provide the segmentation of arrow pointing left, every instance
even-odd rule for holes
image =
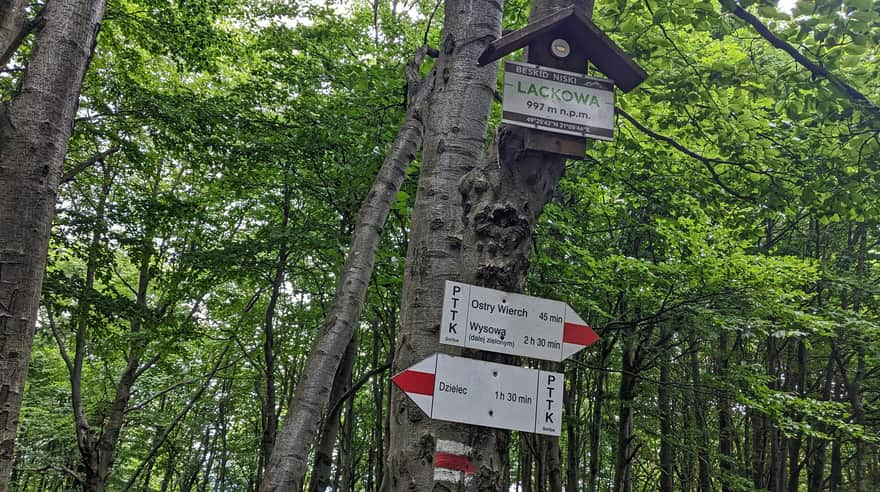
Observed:
[[[455,422],[558,436],[561,430],[561,415],[563,383],[563,375],[559,373],[525,368],[435,353],[431,356],[392,377],[392,381],[403,391],[431,418]]]

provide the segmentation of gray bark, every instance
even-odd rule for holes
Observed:
[[[15,52],[28,30],[27,0],[0,0],[0,68],[4,68],[9,60]]]
[[[664,492],[674,492],[674,478],[673,427],[672,423],[674,412],[671,403],[670,389],[671,379],[670,373],[671,359],[670,348],[667,344],[661,348],[664,352],[663,358],[660,362],[660,380],[658,386],[658,403],[660,415],[660,436],[661,440],[659,453],[660,465],[660,478],[659,491]],[[672,337],[670,328],[665,324],[661,327],[660,340],[668,340]]]
[[[634,345],[635,334],[631,332],[624,334],[625,341],[622,356],[622,371],[618,395],[619,403],[619,412],[618,433],[614,480],[614,492],[633,492],[633,479],[632,462],[635,452],[633,441],[635,437],[634,432],[634,418],[633,403],[635,398],[636,380],[638,369],[638,360],[637,349]]]
[[[265,391],[261,413],[261,420],[263,429],[261,444],[262,462],[267,463],[270,459],[277,432],[278,420],[278,414],[276,410],[276,389],[275,374],[276,356],[274,346],[274,327],[277,303],[285,276],[289,252],[288,239],[288,225],[290,217],[291,199],[291,187],[286,183],[283,192],[281,231],[282,239],[279,248],[278,258],[273,278],[271,294],[265,313],[264,323],[263,344],[265,387]]]
[[[309,486],[309,492],[324,492],[329,486],[333,452],[336,446],[337,438],[340,425],[340,418],[342,407],[341,402],[342,398],[351,386],[352,373],[357,351],[356,337],[353,337],[347,347],[341,364],[333,383],[331,394],[331,410],[325,415],[321,438],[315,453],[313,469]]]
[[[351,340],[362,310],[367,287],[372,273],[375,256],[387,216],[405,177],[405,171],[421,146],[423,133],[421,110],[426,90],[418,90],[420,94],[412,104],[397,136],[379,171],[368,195],[361,206],[346,261],[340,276],[335,297],[323,328],[316,339],[277,438],[260,487],[262,492],[299,490],[303,487],[309,451],[318,427],[321,415],[328,402],[333,381],[342,357],[342,349]],[[414,64],[417,68],[425,54],[422,49]]]
[[[445,5],[445,23],[440,56],[433,69],[435,80],[432,88],[426,121],[424,149],[418,189],[412,214],[412,222],[401,304],[401,325],[396,344],[393,372],[398,372],[436,352],[444,280],[456,278],[458,273],[458,254],[461,243],[461,196],[457,188],[460,178],[477,164],[482,153],[488,115],[495,86],[497,64],[478,68],[476,61],[488,43],[500,35],[501,1],[448,0]],[[432,464],[438,426],[446,424],[431,422],[405,394],[392,387],[390,409],[390,445],[386,472],[383,477],[382,490],[430,489],[433,482]]]
[[[4,199],[0,201],[0,228],[3,232],[0,248],[0,490],[7,490],[24,384],[33,338],[57,190],[72,128],[82,82],[95,42],[99,22],[104,10],[104,0],[51,1],[45,8],[42,28],[37,34],[19,92],[0,111],[0,190],[4,190]]]
[[[438,84],[434,91],[425,142],[426,151],[413,216],[413,223],[402,299],[401,324],[394,364],[397,372],[438,351],[437,335],[444,280],[453,279],[508,291],[521,292],[529,263],[531,233],[545,204],[549,201],[564,170],[564,158],[526,149],[524,128],[501,126],[487,158],[478,164],[486,116],[495,84],[496,65],[479,68],[475,62],[488,41],[498,36],[501,3],[448,1],[446,7],[442,54],[437,64]],[[430,420],[401,392],[394,389],[392,404],[391,449],[385,490],[401,490],[434,484],[433,490],[504,490],[507,481],[510,432]],[[438,438],[471,446],[470,459],[477,470],[475,479],[461,483],[433,482],[432,463],[435,444]],[[545,15],[572,2],[560,1],[536,2],[531,15]],[[509,357],[464,350],[465,355],[510,363]]]

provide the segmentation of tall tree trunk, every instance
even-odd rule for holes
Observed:
[[[561,451],[559,443],[559,438],[551,436],[541,436],[541,440],[544,444],[545,453],[546,457],[544,461],[548,483],[548,490],[551,492],[562,492],[563,486],[561,459]]]
[[[614,481],[614,492],[633,492],[633,478],[631,462],[634,456],[634,421],[633,404],[635,396],[636,380],[638,365],[635,343],[637,338],[633,328],[628,333],[624,333],[624,345],[622,353],[622,365],[618,395],[619,402],[618,421],[618,433]]]
[[[333,381],[342,357],[342,349],[351,339],[360,316],[385,221],[405,176],[405,171],[421,146],[423,133],[421,113],[426,88],[434,84],[432,77],[421,84],[397,136],[376,177],[368,195],[362,203],[345,264],[340,275],[334,300],[323,327],[314,343],[278,437],[260,487],[261,492],[275,492],[302,489],[308,462],[308,454],[322,414],[329,398]],[[423,48],[411,65],[416,73],[427,51]],[[410,84],[420,83],[412,78]]]
[[[566,445],[565,488],[566,492],[578,492],[581,486],[580,471],[581,431],[582,427],[580,417],[580,404],[582,400],[582,371],[576,366],[565,379],[568,387],[563,399],[566,415]]]
[[[597,492],[600,472],[601,440],[601,433],[603,414],[603,407],[605,399],[605,385],[608,374],[604,371],[599,371],[596,375],[593,396],[591,399],[590,442],[589,474],[588,487],[588,492]],[[612,351],[612,343],[606,339],[600,342],[600,355],[599,364],[600,367],[607,367],[609,358]]]
[[[824,488],[826,452],[828,441],[820,438],[812,437],[809,439],[808,452],[808,492],[821,492]],[[834,362],[836,355],[832,353],[826,365],[824,386],[822,396],[823,401],[831,401],[834,374]],[[822,432],[828,432],[827,425],[819,423],[818,430]]]
[[[732,425],[729,392],[723,387],[718,393],[718,427],[719,431],[718,442],[721,488],[722,492],[731,492],[731,481],[734,459],[732,445]],[[717,375],[722,382],[727,374],[730,354],[729,339],[729,333],[722,328],[719,338],[719,350],[717,364]]]
[[[534,453],[532,452],[533,447],[529,445],[531,436],[524,434],[520,434],[520,464],[519,469],[521,477],[520,484],[523,492],[532,492],[533,488],[533,479]]]
[[[371,449],[371,455],[373,459],[371,470],[371,481],[368,491],[373,492],[378,484],[382,483],[382,477],[386,445],[385,422],[385,409],[384,405],[385,397],[385,378],[375,377],[372,382],[373,388],[374,419],[373,442]],[[375,326],[372,335],[372,364],[373,370],[379,366],[380,332],[377,326]]]
[[[834,439],[832,443],[832,447],[828,491],[832,492],[840,492],[843,484],[843,475],[842,444],[842,439],[838,434],[838,438]],[[838,384],[835,393],[835,401],[843,401],[843,392],[842,385]]]
[[[482,153],[488,116],[495,87],[497,64],[478,68],[476,61],[489,42],[500,36],[502,0],[475,2],[468,0],[447,0],[445,4],[445,20],[440,55],[433,68],[434,82],[427,111],[424,147],[418,188],[412,214],[401,305],[400,323],[392,372],[398,372],[434,353],[437,347],[437,326],[440,319],[444,280],[457,278],[459,270],[458,258],[462,243],[462,197],[458,190],[461,178],[478,163]],[[404,393],[392,386],[390,412],[390,445],[382,490],[430,489],[433,482],[433,454],[437,438],[437,429],[445,424],[430,421]]]
[[[199,491],[202,492],[207,492],[209,484],[211,483],[211,475],[216,457],[217,442],[219,435],[218,426],[215,424],[208,428],[213,428],[213,434],[211,437],[211,443],[207,451],[208,458],[206,463],[203,468],[203,475]]]
[[[110,190],[112,179],[109,166],[103,165],[103,180],[95,209],[94,225],[88,251],[84,289],[78,296],[77,305],[72,321],[75,337],[74,358],[70,359],[59,328],[56,324],[50,308],[49,313],[50,324],[59,347],[62,357],[66,364],[71,388],[71,401],[75,427],[75,433],[80,454],[80,461],[86,473],[87,488],[101,487],[94,482],[101,480],[98,475],[99,463],[99,451],[96,446],[97,440],[87,418],[82,398],[82,374],[92,307],[90,300],[94,284],[101,244],[106,228],[105,213],[106,205]]]
[[[767,430],[768,424],[766,415],[760,412],[750,409],[751,423],[751,437],[750,441],[751,449],[750,453],[752,481],[753,485],[756,489],[761,489],[765,484],[765,473],[767,441]]]
[[[324,492],[330,484],[330,475],[333,458],[333,452],[336,447],[342,407],[341,397],[346,393],[351,385],[352,372],[356,356],[356,338],[353,338],[348,344],[333,384],[330,401],[331,411],[325,416],[323,429],[315,454],[314,463],[309,486],[309,492]]]
[[[288,244],[288,225],[290,216],[291,198],[291,187],[285,183],[282,196],[282,218],[280,228],[281,245],[279,245],[277,262],[273,278],[271,294],[266,310],[264,321],[263,345],[265,388],[263,403],[261,408],[262,436],[261,443],[262,463],[269,463],[274,445],[278,422],[278,414],[276,410],[275,354],[274,345],[274,321],[277,303],[284,280],[289,253]]]
[[[767,489],[773,492],[782,492],[784,485],[784,475],[785,463],[787,456],[784,451],[784,435],[780,429],[772,425],[768,425],[769,433],[770,446],[769,459],[769,476],[767,482]],[[775,391],[780,389],[779,381],[781,380],[782,369],[780,367],[780,357],[781,349],[776,349],[776,337],[770,336],[767,342],[767,354],[766,352],[768,374],[773,378],[769,384],[770,389]]]
[[[712,481],[711,460],[709,454],[709,440],[705,405],[699,393],[702,387],[698,354],[699,343],[695,337],[691,336],[689,343],[689,350],[690,354],[689,367],[693,389],[692,397],[694,418],[697,428],[696,433],[698,437],[697,449],[699,485],[700,492],[713,492]]]
[[[0,108],[0,190],[4,190],[4,199],[0,201],[0,229],[3,233],[0,245],[0,490],[6,490],[10,476],[14,445],[38,308],[58,185],[76,111],[83,78],[93,51],[99,22],[104,10],[104,0],[48,1],[44,14],[44,24],[36,36],[19,92]]]
[[[343,423],[342,433],[340,437],[340,453],[339,467],[341,471],[341,484],[340,491],[349,492],[353,492],[355,484],[354,482],[356,461],[356,453],[354,447],[354,423],[355,419],[354,408],[354,395],[345,402],[345,415]]]
[[[853,422],[858,425],[864,426],[866,422],[866,410],[862,392],[862,388],[866,372],[866,352],[865,343],[856,341],[856,368],[852,378],[844,378],[851,405]],[[857,287],[853,289],[852,311],[857,314],[861,309],[863,291],[861,285],[865,277],[867,254],[867,224],[863,222],[857,224],[855,234],[858,247],[856,258],[856,277]],[[854,466],[855,492],[867,492],[868,488],[867,475],[867,443],[865,439],[857,436],[855,441]]]
[[[399,371],[432,354],[438,347],[436,329],[442,303],[444,279],[453,279],[506,291],[521,292],[529,263],[531,236],[538,217],[552,195],[564,171],[564,158],[525,148],[527,130],[502,124],[486,158],[478,164],[488,111],[495,85],[496,63],[480,68],[475,62],[489,41],[499,36],[501,2],[470,2],[450,1],[446,3],[446,20],[442,52],[448,56],[439,58],[437,68],[444,75],[433,93],[431,117],[426,135],[426,150],[413,217],[413,224],[402,301],[402,320],[394,366]],[[500,490],[507,484],[509,431],[445,422],[427,422],[419,409],[401,392],[394,390],[397,419],[392,421],[392,450],[389,463],[393,475],[388,485],[393,491],[433,482],[445,482],[438,487]],[[432,453],[437,439],[467,445],[477,475],[464,483],[447,483],[454,475],[438,473],[431,476]],[[531,14],[540,17],[572,2],[536,1]],[[460,352],[476,358],[510,362],[512,358],[467,350]]]
[[[669,387],[671,383],[670,372],[670,349],[668,345],[659,348],[666,353],[660,362],[660,378],[658,386],[658,403],[660,415],[660,435],[661,439],[659,455],[660,463],[660,492],[673,492],[674,480],[674,458],[672,446],[673,434],[672,424],[673,420],[673,411],[670,398]],[[661,327],[660,336],[661,340],[668,340],[672,337],[669,327],[665,324]]]
[[[787,490],[790,492],[798,492],[801,467],[800,453],[802,445],[802,433],[798,432],[788,439],[789,469]],[[805,389],[806,381],[807,360],[806,349],[803,340],[799,338],[796,343],[795,352],[795,370],[790,370],[789,378],[793,380],[794,386],[794,391],[802,398],[806,398],[806,393]],[[801,414],[796,414],[792,417],[798,421],[803,418]]]

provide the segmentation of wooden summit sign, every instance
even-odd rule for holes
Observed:
[[[494,40],[479,58],[479,65],[485,65],[519,49],[527,47],[527,64],[510,63],[505,64],[504,119],[507,123],[533,128],[526,135],[526,148],[579,158],[583,158],[586,149],[584,137],[611,140],[613,136],[613,87],[617,86],[624,92],[630,91],[647,78],[647,73],[623,52],[621,48],[595,25],[583,11],[575,7],[568,7],[534,21],[525,27]],[[594,79],[585,76],[589,62],[611,80]]]

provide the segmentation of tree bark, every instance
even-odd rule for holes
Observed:
[[[590,429],[590,450],[589,469],[588,492],[598,492],[598,483],[600,472],[601,438],[601,432],[603,416],[603,407],[605,399],[605,384],[608,374],[604,371],[600,371],[596,376],[594,393],[590,403],[592,407]],[[613,347],[611,342],[607,341],[600,341],[601,358],[599,363],[600,367],[607,367],[609,357]]]
[[[659,452],[660,466],[660,492],[674,492],[674,458],[672,446],[673,434],[672,424],[673,411],[669,391],[669,386],[671,382],[670,373],[670,356],[665,354],[660,362],[660,380],[658,386],[658,403],[660,414],[660,435],[661,439]],[[668,326],[662,325],[660,335],[661,340],[668,340],[672,337]],[[668,345],[660,348],[666,353],[670,353]]]
[[[544,461],[548,483],[548,490],[551,492],[562,492],[563,488],[562,470],[561,463],[561,451],[558,437],[548,436],[541,436],[541,440],[544,444],[546,452],[546,457]]]
[[[623,334],[625,338],[622,356],[622,365],[619,390],[618,435],[616,451],[614,482],[614,492],[633,492],[633,479],[631,461],[634,455],[634,450],[632,442],[634,438],[634,425],[633,402],[635,398],[636,374],[638,370],[637,349],[633,346],[637,336],[632,331]]]
[[[699,487],[700,492],[713,492],[711,462],[709,454],[709,441],[707,429],[707,419],[705,406],[699,392],[702,388],[698,357],[699,343],[696,338],[692,336],[689,341],[690,360],[689,367],[693,389],[693,407],[694,419],[697,426],[697,433],[699,440],[697,448]]]
[[[733,464],[735,460],[732,447],[732,424],[729,392],[724,387],[718,391],[718,423],[719,461],[721,488],[722,492],[731,492],[731,477],[733,473]],[[717,365],[717,374],[719,381],[723,381],[727,376],[730,353],[729,340],[729,333],[723,329],[719,335],[719,341]]]
[[[333,460],[333,451],[336,447],[342,408],[341,399],[351,385],[352,372],[356,356],[356,336],[348,344],[331,390],[331,411],[325,416],[323,429],[315,455],[313,469],[309,486],[309,492],[323,492],[329,487],[331,467]]]
[[[802,441],[803,437],[801,432],[798,432],[788,439],[789,469],[787,488],[788,492],[798,492],[799,486],[801,467],[800,453],[802,445]],[[806,348],[802,339],[798,338],[796,342],[795,353],[795,369],[789,371],[789,378],[793,380],[795,388],[794,389],[800,398],[806,398],[806,390],[805,392],[807,363],[806,357]],[[799,414],[795,414],[793,418],[799,421],[804,417]]]
[[[460,178],[477,164],[482,153],[489,111],[495,87],[497,64],[478,68],[476,61],[487,45],[500,35],[502,0],[477,1],[449,0],[445,3],[445,22],[440,53],[433,70],[434,80],[427,111],[424,149],[418,188],[412,213],[412,227],[408,247],[401,304],[400,325],[392,371],[398,372],[436,352],[444,280],[457,278],[459,270],[458,257],[462,242],[462,197],[458,190]],[[392,385],[390,410],[390,446],[381,490],[430,489],[433,482],[433,456],[438,430],[445,423],[431,422],[407,396]]]
[[[435,89],[426,139],[426,153],[413,215],[413,223],[402,302],[402,322],[394,368],[399,371],[434,353],[438,349],[437,334],[444,280],[452,279],[512,292],[521,292],[529,263],[531,236],[538,218],[564,171],[564,158],[525,148],[525,129],[501,125],[487,157],[478,164],[487,113],[495,88],[496,64],[478,68],[475,62],[488,42],[499,35],[501,2],[467,3],[452,1],[446,3],[446,19],[442,55],[437,64],[444,84]],[[407,397],[395,389],[393,407],[396,417],[392,422],[392,449],[389,463],[392,476],[388,485],[393,491],[434,482],[434,490],[502,490],[507,484],[509,431],[443,422],[428,422]],[[434,448],[437,439],[462,444],[470,448],[469,457],[477,472],[473,478],[452,484],[450,474],[431,474]],[[572,2],[539,1],[533,4],[532,16],[542,16]],[[513,358],[467,350],[459,352],[480,359],[511,362]]]
[[[274,343],[274,321],[277,303],[284,280],[289,253],[288,242],[288,225],[290,216],[291,198],[291,187],[285,183],[282,196],[282,218],[280,228],[281,243],[279,247],[277,262],[274,274],[269,302],[266,309],[264,321],[263,346],[265,386],[265,391],[261,409],[261,419],[263,430],[261,443],[262,463],[269,463],[276,436],[278,423],[278,414],[276,410],[275,356]]]
[[[0,230],[4,231],[0,250],[0,490],[6,490],[10,476],[15,438],[39,302],[57,190],[72,128],[83,78],[95,43],[98,25],[104,10],[104,0],[71,0],[47,3],[44,14],[44,25],[37,35],[18,94],[0,109],[0,188],[6,196],[0,202]]]
[[[575,366],[566,379],[567,387],[563,402],[566,414],[566,436],[567,440],[566,447],[565,492],[578,492],[581,486],[579,461],[581,446],[581,433],[580,404],[582,400],[582,370]]]
[[[6,64],[15,52],[28,30],[28,18],[27,7],[29,2],[26,0],[0,0],[0,68],[5,68]]]
[[[421,113],[425,90],[420,89],[380,169],[368,195],[362,203],[345,264],[341,273],[334,300],[321,331],[316,339],[295,391],[294,396],[277,439],[260,487],[261,492],[299,490],[303,487],[309,451],[323,411],[328,402],[333,381],[342,357],[342,349],[351,339],[360,316],[385,221],[405,176],[405,171],[421,146],[423,133]],[[418,67],[427,51],[422,49],[414,64]],[[430,79],[422,86],[430,86]]]

